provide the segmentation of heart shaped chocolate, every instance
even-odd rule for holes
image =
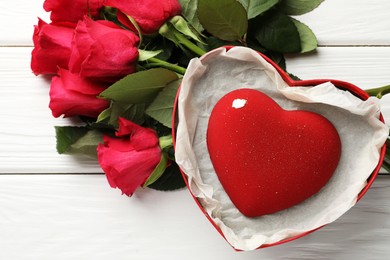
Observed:
[[[210,117],[207,132],[207,145],[212,163],[216,173],[223,187],[233,203],[242,214],[249,217],[255,217],[276,212],[293,206],[316,194],[330,179],[338,164],[341,152],[341,142],[337,131],[330,121],[318,114],[307,111],[285,111],[271,98],[259,91],[251,89],[237,89],[223,96],[214,107]]]

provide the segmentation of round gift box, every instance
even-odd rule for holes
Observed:
[[[273,66],[283,79],[290,87],[299,86],[312,86],[321,84],[327,82],[331,83],[341,90],[345,90],[351,93],[355,96],[362,100],[366,100],[370,97],[365,91],[354,85],[350,83],[338,80],[326,79],[302,80],[294,80],[282,69],[275,63],[270,59],[261,53],[258,52],[259,55],[271,65]],[[379,172],[385,155],[386,149],[385,143],[381,148],[380,153],[380,157],[377,165],[369,177],[365,186],[358,195],[357,200],[358,201],[362,198],[371,186]],[[172,126],[172,132],[174,147],[176,147],[176,131],[178,123],[178,99],[181,87],[179,87],[176,97],[173,111]],[[323,226],[317,228],[282,240],[274,243],[266,244],[261,245],[259,248],[263,248],[277,245],[281,244],[298,239],[315,231],[323,227]],[[224,234],[207,213],[202,206],[198,200],[190,190],[191,195],[201,210],[210,222],[223,237],[225,238]],[[188,184],[186,174],[180,169],[185,182],[188,188]],[[228,51],[234,46],[225,46],[226,51]],[[380,119],[384,124],[384,120],[382,114],[380,114]]]

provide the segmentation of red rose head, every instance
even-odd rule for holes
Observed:
[[[44,74],[57,74],[58,67],[67,68],[71,51],[71,45],[74,29],[66,23],[62,23],[48,24],[39,18],[38,25],[35,26],[33,38],[34,48],[32,52],[31,68],[35,75]]]
[[[58,76],[53,77],[50,89],[50,102],[49,106],[54,117],[58,117],[62,115],[66,117],[75,116],[86,116],[95,118],[105,109],[109,106],[109,101],[96,97],[106,88],[101,84],[80,77],[78,74],[74,74],[64,69],[59,69]]]
[[[85,15],[92,17],[96,17],[99,15],[99,11],[103,6],[105,0],[45,0],[43,7],[48,12],[52,11],[50,16],[51,20],[56,22],[68,21],[77,24],[78,20],[82,20]]]
[[[131,29],[135,30],[134,26],[130,22],[126,15],[131,16],[138,24],[142,30],[143,33],[147,34],[151,34],[157,32],[162,25],[170,18],[181,13],[181,7],[179,1],[175,0],[166,0],[162,1],[148,0],[107,0],[106,5],[119,9],[118,16],[119,21]]]
[[[155,131],[151,129],[142,127],[130,121],[123,118],[119,118],[119,129],[116,135],[121,138],[115,138],[107,136],[104,137],[104,144],[100,144],[97,149],[99,163],[106,175],[108,181],[111,187],[121,189],[122,193],[131,196],[139,186],[142,186],[154,170],[157,165],[160,161],[162,156],[159,144],[159,140]]]
[[[91,78],[96,80],[111,81],[115,81],[126,75],[134,72],[136,68],[136,64],[138,57],[138,51],[137,46],[139,42],[139,37],[132,32],[121,28],[112,22],[100,20],[94,21],[86,16],[83,21],[80,21],[77,25],[72,43],[72,50],[69,64],[69,68],[72,73],[78,73],[83,77]]]

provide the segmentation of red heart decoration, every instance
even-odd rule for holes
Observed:
[[[271,98],[259,91],[251,89],[238,89],[227,94],[218,101],[211,114],[207,131],[207,144],[211,160],[219,180],[233,203],[241,213],[249,217],[255,217],[276,212],[288,208],[301,202],[318,192],[330,179],[338,164],[341,152],[341,142],[338,134],[331,122],[321,115],[307,111],[285,111]]]
[[[286,72],[270,59],[264,55],[260,53],[258,53],[261,57],[274,67],[279,74],[288,85],[292,87],[297,86],[313,86],[321,84],[326,82],[330,82],[340,89],[348,91],[364,101],[370,97],[365,91],[350,83],[343,81],[331,79],[296,80],[291,79],[289,75]],[[376,167],[370,176],[367,180],[367,184],[361,191],[358,196],[357,200],[359,201],[365,194],[371,186],[379,172],[381,168],[381,165],[385,155],[386,149],[386,145],[382,145],[381,151],[380,158]],[[180,92],[181,87],[177,93],[177,94],[173,111],[172,126],[172,134],[173,138],[174,146],[176,146],[176,130],[178,123],[178,99]],[[190,189],[190,193],[194,199],[194,200],[206,217],[210,222],[223,237],[226,237],[221,229],[207,213],[198,199]],[[271,244],[264,244],[260,246],[262,248],[282,244],[297,239],[310,233],[318,229],[314,229],[282,240]],[[187,186],[189,186],[186,173],[182,170],[182,174]],[[224,48],[228,51],[232,48],[232,46],[227,46]],[[383,118],[381,115],[380,119],[383,123]],[[282,148],[286,145],[280,144]]]

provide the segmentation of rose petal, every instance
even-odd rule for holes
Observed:
[[[121,136],[130,135],[130,139],[132,144],[132,147],[138,151],[149,148],[157,146],[159,142],[159,140],[154,130],[147,128],[142,127],[130,121],[123,118],[119,118],[118,121],[119,125],[119,129],[116,135]]]

